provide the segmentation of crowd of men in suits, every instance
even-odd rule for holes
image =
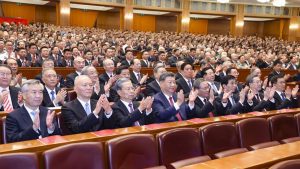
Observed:
[[[94,37],[89,30],[82,30],[81,34],[68,31],[55,27],[36,25],[29,27],[3,25],[3,39],[0,39],[0,60],[4,63],[0,67],[0,110],[9,112],[6,121],[6,134],[8,142],[13,142],[40,138],[52,135],[62,134],[54,112],[45,108],[61,106],[61,115],[64,123],[70,134],[158,123],[180,121],[195,118],[201,118],[259,111],[274,110],[298,107],[297,94],[299,90],[298,84],[293,88],[285,86],[287,81],[299,81],[299,75],[293,76],[284,73],[284,69],[298,69],[300,48],[298,44],[290,44],[270,38],[262,39],[255,37],[248,37],[237,39],[225,36],[209,35],[202,37],[183,35],[179,35],[179,40],[175,39],[172,45],[166,43],[166,39],[160,38],[156,41],[151,39],[136,44],[128,38],[115,39],[109,36],[112,32],[108,31],[103,32],[95,30],[95,34],[108,36],[102,37]],[[18,71],[18,67],[33,67],[35,66],[42,67],[42,71],[35,79],[25,80]],[[251,72],[246,79],[246,84],[238,81],[238,68],[251,68]],[[64,77],[58,74],[55,70],[56,66],[67,67],[74,67],[75,71]],[[66,101],[67,92],[65,88],[73,88],[76,93],[76,99]],[[153,76],[141,74],[141,67],[153,67]],[[273,70],[267,78],[261,77],[261,68],[272,68]],[[182,44],[178,46],[177,41],[181,42],[181,38],[192,40],[189,47]],[[287,44],[287,46],[278,46],[271,49],[264,44]],[[174,74],[166,70],[167,67],[176,67],[178,72]],[[14,28],[23,28],[16,38],[13,34]],[[142,59],[138,59],[135,54],[135,50],[140,50],[142,54]],[[105,72],[99,75],[96,68],[101,65]],[[41,33],[34,32],[24,35],[29,30],[41,30]],[[175,38],[173,33],[158,34]],[[195,70],[194,65],[201,65],[200,70]],[[219,46],[213,42],[216,38],[220,41]],[[33,39],[27,38],[36,36],[42,38]],[[10,44],[15,45],[15,50],[11,49]],[[243,46],[236,44],[235,40],[239,41]],[[124,38],[129,34],[135,36],[129,33],[123,33]],[[98,46],[99,41],[101,46],[101,54]],[[53,28],[60,30],[53,32]],[[56,42],[49,43],[51,39]],[[124,39],[126,43],[120,44]],[[100,38],[96,42],[94,38]],[[254,38],[257,43],[253,44]],[[119,35],[117,31],[115,36]]]

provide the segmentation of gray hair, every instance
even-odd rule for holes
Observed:
[[[96,69],[94,66],[90,65],[88,66],[86,66],[82,69],[81,74],[82,75],[88,75],[88,72],[89,68],[95,68]]]
[[[162,65],[160,65],[156,66],[153,70],[153,73],[157,73],[160,68],[166,68]]]
[[[199,78],[195,79],[195,80],[193,84],[193,87],[196,89],[200,89],[200,85],[204,82],[206,81],[202,78]]]
[[[35,79],[31,79],[27,80],[24,84],[23,82],[21,89],[22,93],[24,93],[28,91],[29,86],[35,85],[39,85],[42,89],[43,91],[44,89],[44,87],[40,81]]]
[[[165,81],[167,77],[174,77],[175,79],[175,74],[171,72],[165,72],[164,74],[163,72],[159,78],[159,82]]]
[[[122,90],[123,84],[127,82],[131,82],[131,80],[127,78],[121,78],[117,80],[115,84],[115,87],[116,91]]]

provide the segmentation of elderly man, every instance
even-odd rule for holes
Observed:
[[[100,82],[105,84],[106,83],[108,82],[110,78],[111,78],[115,75],[114,72],[115,68],[114,61],[110,59],[105,59],[103,62],[103,67],[105,71],[104,73],[99,76],[99,78]]]
[[[44,107],[40,106],[42,102],[43,98],[43,85],[37,80],[27,80],[22,86],[22,93],[24,104],[21,108],[17,109],[10,113],[8,115],[6,119],[6,126],[5,130],[6,130],[7,141],[10,142],[24,141],[27,140],[36,139],[49,136],[50,135],[57,135],[61,133],[55,118],[55,112],[48,110]]]
[[[167,72],[164,66],[162,65],[160,66],[156,66],[153,71],[155,79],[156,80],[154,80],[146,85],[146,87],[145,92],[144,92],[146,96],[152,96],[159,92],[161,92],[161,89],[159,85],[159,79],[161,74]]]
[[[93,92],[93,85],[92,81],[87,75],[81,75],[77,77],[76,76],[74,89],[78,97],[74,100],[65,104],[62,108],[62,116],[64,120],[65,124],[71,133],[75,134],[76,133],[80,133],[99,130],[103,129],[112,128],[116,125],[111,117],[112,113],[112,109],[105,95],[101,95],[98,101],[91,99]]]
[[[73,65],[74,63],[75,72],[71,73],[66,76],[66,87],[69,88],[73,88],[74,84],[74,82],[75,78],[79,75],[81,75],[81,72],[83,68],[85,65],[85,60],[81,57],[76,57],[74,60]]]
[[[64,103],[65,98],[67,93],[66,91],[58,87],[57,86],[57,75],[55,70],[53,69],[44,69],[42,73],[42,81],[44,82],[45,86],[43,93],[44,92],[42,105],[46,107],[53,107],[62,106]]]
[[[151,123],[153,122],[153,116],[149,114],[152,112],[152,108],[151,108],[153,100],[150,96],[142,100],[140,103],[133,101],[135,97],[135,89],[133,86],[132,82],[127,78],[122,78],[116,81],[115,87],[117,92],[120,97],[120,98],[113,106],[114,117],[115,115],[117,120],[117,126],[115,127],[121,127],[138,126]]]

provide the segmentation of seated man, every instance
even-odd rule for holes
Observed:
[[[57,75],[55,70],[53,69],[46,69],[42,71],[42,80],[44,83],[43,99],[42,106],[49,107],[53,107],[62,106],[64,103],[65,98],[67,93],[66,90],[65,90],[55,86],[57,86]]]
[[[218,96],[221,92],[222,88],[221,90],[221,85],[220,83],[215,81],[215,74],[214,70],[210,67],[207,67],[202,70],[203,79],[209,83],[210,87],[214,93],[215,96]]]
[[[113,128],[116,124],[111,121],[112,110],[108,101],[105,95],[101,95],[98,101],[90,99],[93,93],[93,86],[92,81],[87,75],[81,75],[77,77],[76,76],[74,89],[78,97],[74,100],[65,104],[62,108],[62,116],[64,120],[65,124],[71,133],[75,134],[76,133],[80,133],[99,130],[104,129]]]
[[[105,72],[100,75],[99,78],[100,82],[104,84],[108,82],[110,78],[114,77],[116,75],[114,74],[115,66],[114,61],[110,59],[105,59],[103,62],[103,67],[105,71]]]
[[[121,78],[116,82],[115,87],[117,92],[120,97],[120,99],[112,106],[114,115],[112,116],[116,116],[117,122],[118,120],[116,128],[121,127],[139,126],[142,125],[151,123],[152,121],[150,113],[152,112],[152,104],[153,100],[150,96],[144,99],[139,103],[133,100],[135,97],[134,88],[132,83],[130,79],[125,78]]]
[[[159,84],[159,78],[161,74],[167,72],[164,66],[160,65],[162,66],[156,66],[153,71],[155,79],[156,80],[154,80],[146,85],[146,87],[145,92],[144,92],[146,96],[152,96],[159,92],[161,92],[161,90]]]
[[[0,111],[3,111],[10,112],[17,108],[18,108],[22,105],[19,95],[20,89],[16,87],[9,86],[11,82],[12,76],[12,72],[10,68],[6,65],[0,65]]]
[[[191,64],[187,63],[183,63],[181,66],[181,68],[182,78],[180,78],[176,80],[177,88],[177,92],[181,90],[183,90],[186,99],[187,98],[188,98],[190,91],[191,91],[194,80],[193,79],[194,72],[194,68]]]
[[[83,58],[81,57],[76,57],[74,60],[73,65],[74,63],[75,72],[71,73],[66,76],[66,87],[69,88],[73,88],[75,79],[78,75],[81,75],[81,72],[84,66],[85,66],[85,62]]]
[[[246,89],[242,89],[239,94],[234,94],[237,89],[237,84],[235,76],[227,75],[222,80],[221,84],[223,88],[223,92],[216,98],[214,103],[215,109],[215,115],[219,116],[222,115],[236,114],[245,112],[244,108],[244,104],[245,98]]]
[[[167,73],[163,73],[160,77],[159,80],[161,91],[155,95],[154,96],[153,106],[152,107],[155,114],[155,122],[161,123],[164,122],[169,122],[186,120],[188,117],[187,115],[189,112],[193,107],[187,105],[184,101],[184,95],[182,90],[181,90],[176,94],[176,85],[175,76],[174,74],[170,72],[165,72]],[[191,94],[195,94],[192,91]]]
[[[283,75],[276,75],[271,78],[271,83],[275,88],[276,91],[274,95],[275,103],[276,106],[275,107],[276,110],[287,108],[296,108],[298,103],[297,97],[297,93],[299,89],[299,86],[297,85],[291,90],[288,86],[286,89],[286,83],[285,79]]]
[[[40,106],[42,102],[43,98],[43,85],[37,80],[27,80],[22,86],[22,93],[24,104],[21,108],[17,109],[10,113],[8,115],[6,119],[6,126],[5,130],[6,130],[7,141],[10,142],[24,141],[27,140],[36,139],[49,136],[50,135],[58,135],[61,133],[55,118],[55,111],[48,110],[44,107]]]
[[[192,107],[194,107],[188,115],[188,118],[205,118],[213,115],[212,113],[214,109],[214,105],[213,105],[215,97],[214,98],[214,93],[210,86],[208,81],[205,81],[201,79],[196,79],[194,82],[194,91],[193,90],[190,92],[195,92],[196,93],[196,97],[189,97],[189,102],[191,103]]]

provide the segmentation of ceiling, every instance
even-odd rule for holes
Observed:
[[[273,4],[271,3],[273,0],[269,0],[272,1],[268,3],[261,3],[256,1],[258,0],[230,0],[230,3],[246,4],[257,4],[262,5],[266,4],[271,5]],[[293,7],[300,7],[300,0],[286,0],[286,6]],[[204,1],[211,2],[215,2],[218,0],[191,0],[194,1]]]

